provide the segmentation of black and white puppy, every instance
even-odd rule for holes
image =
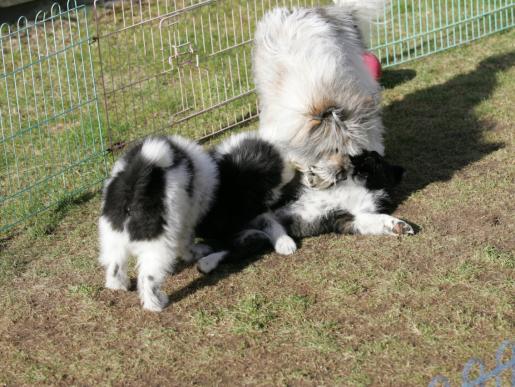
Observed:
[[[385,204],[389,199],[387,190],[399,184],[405,171],[402,167],[389,164],[384,158],[374,151],[365,151],[360,155],[351,157],[351,165],[347,178],[324,190],[318,190],[307,187],[301,187],[296,199],[275,211],[275,216],[285,227],[289,235],[299,238],[333,232],[348,234],[377,235],[389,235],[414,234],[412,227],[407,223],[390,215],[382,213]]]
[[[386,190],[395,186],[400,182],[405,170],[401,167],[392,165],[375,151],[366,151],[361,154],[350,158],[350,166],[347,170],[347,178],[324,190],[314,189],[301,184],[299,179],[294,180],[292,184],[284,188],[283,193],[290,192],[292,197],[281,199],[282,204],[272,214],[268,213],[257,217],[249,224],[249,228],[241,232],[236,239],[231,250],[211,254],[199,260],[197,266],[201,272],[207,273],[215,269],[220,262],[232,256],[239,257],[255,243],[256,239],[270,239],[269,230],[276,230],[275,240],[281,238],[280,231],[284,230],[286,237],[304,238],[333,232],[347,234],[380,235],[411,235],[415,233],[408,223],[386,214],[381,213],[384,203],[389,200]]]
[[[159,288],[169,272],[173,272],[179,260],[190,262],[197,260],[208,252],[207,245],[193,244],[194,237],[200,237],[209,241],[216,240],[221,251],[213,254],[222,254],[241,230],[251,227],[252,220],[259,216],[263,219],[272,218],[271,208],[281,196],[282,189],[295,175],[294,168],[284,161],[276,147],[251,132],[232,136],[208,152],[194,142],[178,137],[147,138],[130,150],[114,165],[111,176],[105,185],[101,217],[99,221],[100,241],[100,262],[106,267],[106,288],[128,290],[127,259],[130,254],[138,257],[138,289],[144,309],[161,311],[168,304],[168,298]],[[292,254],[296,249],[296,245],[279,222],[270,222],[262,228],[279,254]]]
[[[160,311],[168,304],[168,296],[159,289],[168,272],[172,271],[180,259],[190,262],[196,258],[193,246],[194,230],[200,220],[207,212],[211,205],[218,182],[218,171],[214,161],[200,145],[183,138],[174,136],[147,138],[135,146],[116,162],[112,170],[111,177],[106,181],[103,194],[102,212],[99,221],[100,251],[99,260],[106,270],[106,288],[128,290],[130,282],[127,273],[127,262],[130,254],[138,258],[138,291],[144,308],[153,311]]]
[[[282,225],[275,220],[272,209],[283,195],[283,188],[291,182],[295,175],[295,168],[284,159],[278,148],[262,138],[255,132],[246,132],[231,137],[214,148],[210,153],[216,161],[219,172],[219,184],[215,194],[215,199],[210,209],[197,228],[197,236],[203,238],[209,243],[214,241],[221,248],[198,262],[199,271],[210,272],[209,266],[224,259],[235,240],[242,231],[249,228],[255,228],[255,221],[259,222],[260,228],[272,245],[277,253],[287,255],[294,253],[297,247],[295,241],[288,236]]]

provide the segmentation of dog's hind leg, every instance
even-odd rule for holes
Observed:
[[[129,253],[128,248],[128,236],[126,233],[113,230],[109,222],[102,216],[99,221],[100,243],[100,251],[99,260],[106,270],[106,277],[105,284],[106,288],[117,290],[128,290],[130,283],[127,273],[127,265]]]
[[[362,213],[354,216],[352,226],[355,234],[372,235],[413,235],[415,230],[406,222],[386,214]]]
[[[297,249],[295,241],[288,235],[286,230],[273,214],[269,213],[263,213],[250,222],[250,227],[261,231],[266,234],[278,254],[285,255],[292,255]]]
[[[159,240],[146,242],[138,242],[135,246],[136,255],[138,256],[138,291],[143,308],[152,311],[159,312],[168,305],[168,296],[161,290],[161,286],[165,279],[168,272],[172,271],[177,260],[175,257],[175,249],[170,248],[165,240]]]

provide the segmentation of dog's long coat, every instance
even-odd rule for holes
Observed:
[[[344,163],[345,157],[359,154],[364,150],[376,151],[380,154],[384,154],[383,137],[383,126],[380,114],[380,86],[370,75],[362,59],[369,22],[382,12],[385,0],[337,0],[338,6],[309,9],[295,9],[277,8],[266,14],[259,23],[256,31],[253,55],[253,70],[260,103],[260,134],[266,139],[283,148],[289,158],[305,172],[309,171],[320,176],[317,180],[323,189],[337,181],[340,169],[345,167]]]

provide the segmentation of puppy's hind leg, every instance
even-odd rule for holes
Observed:
[[[173,270],[173,266],[176,260],[175,256],[175,252],[168,247],[165,241],[161,240],[160,241],[144,242],[138,242],[137,246],[138,264],[138,291],[143,308],[152,311],[158,312],[164,309],[168,303],[168,296],[161,290],[161,286],[170,270]]]
[[[114,290],[128,290],[130,285],[130,281],[127,274],[127,266],[129,253],[128,248],[128,236],[124,233],[113,230],[110,224],[105,218],[101,217],[99,222],[100,242],[100,249],[99,262],[105,267],[106,273],[105,287]]]
[[[273,214],[269,213],[265,213],[255,218],[249,225],[261,231],[267,235],[275,250],[278,254],[285,255],[292,255],[297,249],[295,241],[288,235],[286,230],[281,223],[277,220]]]

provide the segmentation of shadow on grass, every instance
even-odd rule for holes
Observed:
[[[209,274],[203,275],[194,280],[182,288],[175,291],[169,295],[170,304],[177,302],[193,294],[197,291],[205,287],[214,286],[220,281],[230,276],[243,270],[248,266],[262,258],[266,251],[270,252],[272,250],[268,249],[261,253],[251,254],[240,260],[232,260],[221,263],[219,267]]]
[[[402,84],[411,80],[416,77],[416,71],[411,69],[386,69],[383,74],[380,82],[382,86],[386,89],[391,89]]]
[[[59,200],[55,207],[35,218],[33,222],[28,227],[28,232],[35,238],[51,234],[53,233],[70,210],[76,206],[88,202],[96,195],[96,191],[88,191],[65,197]]]
[[[408,174],[398,190],[392,195],[394,208],[401,203],[412,193],[425,187],[432,182],[447,181],[458,171],[468,165],[481,159],[486,155],[503,147],[503,143],[487,143],[483,137],[484,132],[493,129],[496,124],[478,119],[474,111],[477,105],[491,97],[497,86],[497,75],[515,65],[515,51],[499,55],[493,56],[484,60],[477,65],[476,69],[466,74],[458,75],[445,83],[420,90],[408,95],[400,101],[396,101],[384,109],[384,122],[388,130],[386,137],[386,146],[388,158],[406,168]]]
[[[257,261],[265,254],[273,252],[272,246],[267,239],[257,238],[252,243],[247,246],[233,249],[229,257],[221,263],[212,273],[202,276],[180,289],[169,295],[171,303],[177,302],[203,288],[203,287],[216,285],[221,280],[233,274],[241,271],[246,267]],[[181,271],[184,267],[178,268],[177,272]]]
[[[503,146],[501,143],[486,143],[483,138],[483,132],[492,129],[492,125],[481,121],[474,115],[474,107],[491,96],[497,85],[497,73],[504,71],[515,64],[515,51],[483,60],[474,71],[456,77],[441,85],[435,86],[409,94],[401,101],[395,102],[384,109],[385,126],[389,129],[386,140],[386,148],[390,159],[406,167],[409,173],[401,188],[393,196],[393,209],[412,193],[423,188],[432,182],[449,180],[455,172]],[[170,301],[174,303],[194,293],[203,287],[216,285],[220,281],[229,276],[240,271],[260,258],[263,254],[250,253],[243,259],[231,261],[223,264],[212,273],[198,278],[191,283],[170,295]],[[396,73],[389,71],[389,78],[384,84],[393,86],[413,78],[417,74],[413,71]]]

